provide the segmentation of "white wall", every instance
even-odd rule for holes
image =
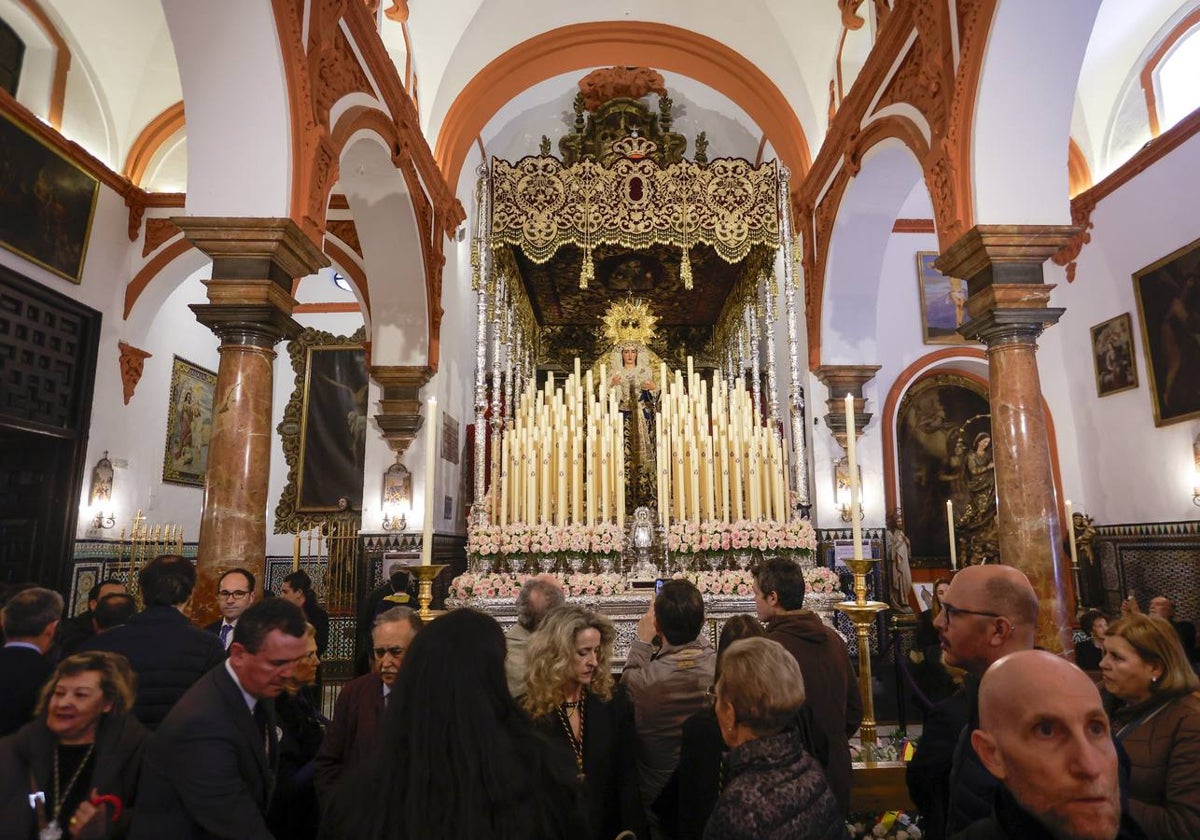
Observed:
[[[1142,329],[1133,292],[1132,274],[1200,237],[1200,190],[1196,189],[1200,167],[1200,137],[1194,137],[1100,202],[1093,214],[1092,242],[1082,249],[1074,283],[1068,285],[1061,273],[1052,304],[1066,307],[1066,313],[1055,329],[1064,348],[1062,387],[1074,407],[1076,423],[1074,430],[1081,481],[1076,488],[1067,482],[1068,496],[1101,524],[1193,520],[1200,510],[1192,504],[1193,476],[1192,443],[1200,429],[1200,421],[1192,420],[1155,428]],[[1135,390],[1097,398],[1089,327],[1127,311],[1132,316],[1139,385]],[[1072,446],[1071,429],[1059,427],[1060,454]]]

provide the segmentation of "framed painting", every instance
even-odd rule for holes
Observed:
[[[1129,313],[1125,313],[1091,327],[1092,352],[1095,369],[1098,396],[1102,397],[1139,387],[1134,352],[1131,317]]]
[[[5,248],[75,284],[81,283],[82,271],[99,190],[98,180],[36,137],[23,126],[6,115],[0,121],[0,160],[4,161],[5,177],[0,177],[0,246]]]
[[[457,465],[460,459],[459,454],[459,422],[448,414],[442,414],[443,423],[441,459]]]
[[[164,482],[200,487],[204,486],[212,427],[212,419],[216,374],[175,355],[173,360],[167,419],[167,427],[162,476]]]
[[[1161,426],[1200,417],[1200,240],[1196,240],[1133,274],[1134,291],[1144,344],[1155,424]]]
[[[923,342],[927,344],[966,344],[973,343],[956,332],[966,320],[967,285],[965,280],[946,276],[936,269],[933,264],[940,254],[933,252],[917,252],[917,271],[920,294]]]

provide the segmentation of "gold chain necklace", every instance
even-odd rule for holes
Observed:
[[[579,780],[583,781],[586,777],[584,770],[583,743],[585,720],[585,704],[587,696],[585,692],[579,701],[565,701],[557,707],[557,713],[560,721],[566,733],[574,753],[577,766]],[[576,736],[569,717],[568,709],[577,709],[579,717],[579,737]]]
[[[60,782],[59,759],[59,745],[55,747],[53,759],[54,787],[54,809],[51,817],[51,821],[56,821],[62,817],[60,812],[63,805],[94,752],[95,742],[93,741],[89,746],[84,756],[67,785],[60,795],[59,786]]]

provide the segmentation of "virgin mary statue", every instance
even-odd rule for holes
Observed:
[[[627,513],[641,505],[656,506],[655,422],[660,403],[659,385],[653,371],[658,357],[639,343],[625,342],[613,348],[610,354],[608,386],[618,393],[625,424],[626,498]]]

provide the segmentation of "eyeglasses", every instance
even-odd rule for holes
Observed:
[[[372,649],[376,659],[382,660],[386,655],[390,655],[393,659],[402,659],[406,651],[405,647],[395,646],[397,647],[379,647]]]
[[[1006,618],[1005,616],[994,612],[980,611],[958,608],[942,600],[941,605],[946,617],[946,623],[949,624],[954,617],[960,615],[971,615],[994,618]]]
[[[217,593],[221,599],[228,600],[241,600],[247,597],[251,592],[244,590],[237,590],[231,591],[225,590],[221,590]]]

